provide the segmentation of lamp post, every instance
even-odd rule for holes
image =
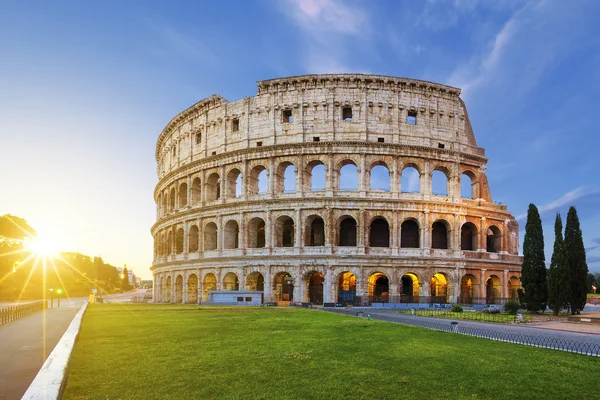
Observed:
[[[60,300],[62,292],[62,289],[58,288],[56,292],[57,292],[57,307],[60,308]]]
[[[53,288],[49,288],[50,293],[50,297],[51,303],[50,308],[53,308],[53,300],[54,292]]]

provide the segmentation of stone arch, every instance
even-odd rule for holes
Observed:
[[[440,219],[435,221],[432,225],[431,244],[431,248],[436,249],[448,249],[451,247],[449,238],[451,237],[451,225],[446,220]]]
[[[172,230],[169,229],[168,233],[167,234],[167,254],[169,255],[173,253],[174,245],[173,234]]]
[[[264,277],[261,272],[255,271],[246,276],[246,290],[260,291],[264,291]]]
[[[263,219],[259,217],[255,217],[250,220],[247,225],[248,239],[248,248],[263,248],[266,246],[265,223]]]
[[[172,280],[171,276],[168,276],[166,280],[164,295],[164,302],[168,302],[169,303],[171,302],[172,286]]]
[[[177,275],[175,282],[175,303],[182,303],[183,301],[183,276],[181,275]]]
[[[294,301],[294,278],[288,271],[283,271],[276,274],[273,278],[273,294],[275,301]]]
[[[173,212],[175,209],[175,189],[173,186],[170,190],[169,200],[170,202],[169,207],[170,205],[169,211]]]
[[[519,247],[519,237],[518,239],[519,228],[517,222],[511,219],[507,224],[508,234],[507,252],[510,254],[518,255]]]
[[[305,246],[325,246],[325,224],[323,218],[319,215],[311,215],[306,218],[305,233]]]
[[[208,222],[204,227],[204,251],[216,250],[217,248],[218,229],[216,223],[212,222]]]
[[[460,298],[458,303],[469,304],[473,304],[474,299],[478,297],[478,281],[475,275],[471,274],[465,274],[461,279]]]
[[[388,222],[386,218],[381,216],[373,218],[369,228],[369,243],[370,247],[390,247],[390,227]]]
[[[295,229],[294,220],[290,217],[286,215],[282,215],[276,219],[275,224],[275,247],[294,247],[295,243]]]
[[[183,228],[178,228],[176,232],[176,244],[175,248],[176,254],[180,254],[183,253],[184,247],[184,232]]]
[[[386,192],[390,192],[390,176],[391,178],[390,170],[388,166],[384,161],[378,161],[372,164],[368,172],[369,186],[369,190],[377,190]]]
[[[305,170],[304,189],[306,191],[318,191],[325,190],[326,186],[327,173],[325,164],[319,160],[313,160],[307,163]]]
[[[476,251],[478,248],[478,231],[476,225],[470,222],[465,222],[461,227],[461,250],[466,251]]]
[[[339,274],[336,281],[337,285],[337,302],[339,303],[354,304],[357,288],[357,278],[356,274],[350,271],[344,271]]]
[[[231,219],[225,223],[224,228],[224,238],[223,249],[235,249],[239,248],[239,226],[237,220]]]
[[[306,291],[305,296],[311,304],[323,304],[324,296],[324,277],[322,273],[317,271],[309,271],[304,277]]]
[[[497,253],[502,251],[502,235],[500,229],[494,225],[490,225],[486,231],[486,251],[488,252]]]
[[[223,280],[222,286],[223,290],[239,290],[239,282],[237,274],[233,272],[229,272],[224,275]]]
[[[205,185],[205,193],[207,201],[215,201],[220,199],[221,195],[220,191],[221,179],[218,173],[211,173],[207,179]]]
[[[355,219],[351,216],[347,215],[342,215],[338,220],[339,231],[339,235],[338,246],[357,246],[357,224]]]
[[[286,192],[290,193],[296,191],[296,167],[292,162],[288,161],[282,161],[277,167],[276,173],[275,188],[276,193],[282,193]]]
[[[402,193],[420,193],[421,191],[420,185],[421,175],[420,169],[417,164],[410,163],[405,165],[404,164],[401,174],[401,189]]]
[[[217,281],[216,276],[212,273],[208,273],[204,276],[203,285],[203,290],[202,301],[204,302],[209,301],[209,297],[210,291],[218,290],[217,289]]]
[[[450,286],[448,276],[443,273],[438,272],[433,274],[430,281],[430,287],[431,303],[447,303],[450,290],[449,289]]]
[[[349,159],[345,159],[338,163],[337,183],[337,189],[342,190],[355,191],[359,189],[359,174],[358,167],[354,160]]]
[[[475,199],[479,197],[477,190],[477,183],[476,174],[470,170],[466,170],[461,173],[460,180],[460,197],[467,199]]]
[[[183,208],[188,205],[187,197],[188,193],[188,188],[187,183],[184,182],[179,185],[178,198],[178,208]]]
[[[241,171],[237,168],[233,168],[228,171],[225,186],[226,198],[234,198],[242,196],[242,176]]]
[[[496,275],[490,275],[486,281],[486,304],[494,304],[501,299],[501,282],[500,278]]]
[[[520,280],[519,278],[515,276],[511,276],[508,283],[508,287],[509,291],[508,295],[510,300],[518,301],[518,289],[520,289],[521,285]]]
[[[266,167],[262,165],[257,165],[252,168],[248,180],[248,190],[250,194],[263,194],[267,193],[268,189],[268,171]]]
[[[193,273],[188,276],[188,281],[187,288],[188,286],[188,291],[187,295],[188,303],[197,303],[198,301],[198,276]]]
[[[197,225],[192,225],[189,232],[188,239],[188,251],[192,253],[198,251],[199,249],[199,230]]]
[[[169,192],[165,191],[162,201],[163,201],[162,206],[162,215],[167,215],[169,212],[169,204],[168,193]]]
[[[403,221],[401,225],[401,240],[400,247],[405,248],[420,248],[420,230],[419,223],[414,219],[410,218]]]
[[[432,171],[431,178],[431,193],[434,195],[446,196],[449,194],[448,190],[448,186],[450,174],[446,168],[442,167],[437,167]]]
[[[192,181],[191,196],[192,205],[196,205],[200,203],[201,203],[202,197],[202,189],[201,180],[198,176]]]
[[[389,300],[389,288],[390,282],[389,278],[385,273],[381,272],[374,272],[369,276],[368,281],[368,294],[372,302],[381,303],[387,303]]]
[[[419,296],[419,290],[420,284],[419,280],[418,275],[412,272],[408,272],[401,276],[400,285],[401,283],[400,291],[402,302],[411,303],[417,303]]]

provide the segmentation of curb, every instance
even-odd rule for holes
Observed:
[[[85,302],[74,318],[58,343],[48,357],[40,370],[23,396],[21,400],[58,400],[61,396],[66,384],[73,349],[78,337],[81,327],[82,319],[89,302]]]

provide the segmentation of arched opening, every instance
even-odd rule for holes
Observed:
[[[276,247],[293,247],[294,245],[295,234],[294,233],[294,223],[293,219],[287,216],[280,216],[275,222]]]
[[[378,303],[387,303],[389,299],[389,279],[385,274],[381,273],[375,273],[370,276],[368,281],[369,285],[368,291],[371,302]]]
[[[160,243],[159,252],[161,256],[165,256],[168,255],[167,250],[167,240],[164,232],[162,232],[160,236]]]
[[[209,273],[205,275],[203,283],[203,292],[202,301],[209,301],[209,292],[217,289],[217,281],[215,275],[211,273]]]
[[[500,281],[499,277],[495,275],[491,275],[486,282],[486,304],[494,304],[500,299],[501,295],[501,290]]]
[[[200,178],[196,177],[193,181],[192,184],[191,195],[192,205],[196,205],[200,203],[202,199],[201,194],[202,193],[201,186],[201,182]]]
[[[251,170],[250,175],[248,181],[248,189],[250,194],[263,194],[267,193],[268,189],[268,173],[266,167],[261,165],[257,165]]]
[[[461,250],[466,251],[474,251],[478,249],[478,240],[477,229],[475,225],[471,222],[467,222],[461,226]]]
[[[339,275],[338,282],[338,302],[340,303],[353,304],[356,296],[356,275],[351,272],[344,272]]]
[[[358,168],[351,159],[343,162],[339,172],[339,178],[338,189],[341,190],[354,191],[358,190]]]
[[[228,272],[223,278],[223,290],[239,290],[239,283],[238,278],[236,274],[232,272]]]
[[[171,188],[170,193],[169,199],[170,201],[170,210],[172,213],[175,209],[175,188]]]
[[[326,166],[320,161],[316,160],[309,163],[306,168],[307,179],[304,180],[311,185],[307,190],[314,191],[318,191],[325,190],[326,186]]]
[[[389,247],[389,225],[386,219],[381,217],[379,217],[374,219],[371,223],[370,228],[370,247]]]
[[[171,291],[172,287],[171,276],[168,276],[166,282],[165,290],[164,293],[164,297],[163,302],[171,302],[171,297],[172,293]]]
[[[274,284],[273,290],[274,296],[276,301],[293,301],[294,281],[293,277],[289,273],[285,272],[281,272],[276,274],[273,282]]]
[[[345,216],[341,221],[339,227],[339,246],[357,246],[357,225],[355,219],[349,216]]]
[[[206,183],[205,192],[207,201],[214,201],[220,199],[221,196],[220,189],[221,182],[220,177],[217,173],[212,173],[207,179]]]
[[[250,220],[248,224],[248,248],[265,248],[265,223],[263,219],[256,217]]]
[[[248,275],[246,279],[247,279],[246,288],[247,290],[260,291],[264,291],[264,279],[263,275],[259,272],[255,271]]]
[[[199,248],[199,230],[197,226],[196,225],[192,225],[188,236],[188,244],[189,252],[197,252]]]
[[[443,171],[438,169],[433,171],[432,176],[432,181],[431,192],[433,195],[448,196],[448,181],[447,174]]]
[[[420,248],[420,238],[419,227],[416,221],[412,220],[407,220],[402,223],[401,228],[401,248]]]
[[[169,213],[168,191],[167,193],[166,191],[163,197],[162,210],[162,214],[165,215]]]
[[[501,234],[500,229],[493,225],[487,229],[486,234],[486,248],[487,252],[498,253],[501,249]]]
[[[176,232],[176,254],[180,254],[183,253],[184,243],[184,230],[180,227]]]
[[[296,169],[294,165],[290,162],[283,162],[278,165],[277,170],[277,175],[275,183],[275,191],[278,193],[291,193],[296,191]]]
[[[209,222],[204,228],[204,251],[209,251],[217,249],[217,235],[218,237],[217,225],[213,222]]]
[[[419,282],[418,278],[415,274],[411,273],[407,273],[402,276],[401,281],[401,301],[407,303],[418,303],[419,297]]]
[[[511,300],[518,301],[518,290],[521,286],[519,277],[514,276],[509,279],[509,299]]]
[[[473,173],[468,171],[461,174],[460,183],[460,194],[461,198],[469,199],[473,199],[477,198],[477,194],[475,192],[475,177]]]
[[[407,166],[402,170],[401,179],[401,189],[402,193],[420,193],[420,173],[415,167],[411,166]]]
[[[178,275],[175,282],[175,303],[182,303],[183,299],[182,300],[183,288],[183,277],[180,275]]]
[[[226,221],[224,228],[224,249],[235,249],[239,248],[239,227],[237,221],[233,220]]]
[[[198,278],[196,274],[191,274],[188,278],[188,295],[187,297],[188,303],[197,303],[198,301]]]
[[[459,303],[466,304],[473,304],[474,300],[477,296],[476,291],[477,284],[477,280],[475,276],[471,274],[467,274],[462,277],[461,282],[461,291],[460,296]]]
[[[312,272],[307,275],[306,280],[308,292],[308,299],[311,304],[323,304],[323,296],[324,278],[322,274],[318,272]]]
[[[174,249],[173,242],[173,234],[171,230],[170,229],[167,235],[167,254],[169,255],[173,253],[173,247]]]
[[[159,217],[164,215],[164,210],[162,200],[162,194],[159,194],[157,198],[156,202],[158,209],[158,213]]]
[[[312,215],[307,218],[306,233],[306,246],[325,246],[325,225],[323,220],[320,216]]]
[[[441,273],[437,273],[432,276],[430,283],[431,301],[433,303],[447,303],[448,286],[448,282],[446,276]]]
[[[372,167],[369,174],[369,184],[370,190],[379,190],[387,192],[391,191],[390,190],[390,174],[389,170],[386,165],[382,163],[378,163],[378,164]]]
[[[240,169],[234,168],[228,172],[227,177],[226,184],[226,188],[225,188],[228,198],[234,198],[242,196],[242,175]]]
[[[186,206],[187,206],[187,194],[188,188],[186,183],[182,183],[179,187],[178,200],[178,208],[182,208]]]
[[[437,249],[448,249],[448,226],[446,221],[440,221],[442,220],[434,222],[432,226],[432,248]]]

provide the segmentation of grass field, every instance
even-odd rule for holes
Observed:
[[[214,308],[191,306],[95,304],[90,306],[84,318],[80,337],[75,349],[64,399],[384,399],[570,399],[593,398],[598,394],[597,379],[600,370],[600,359],[560,352],[504,343],[312,310],[289,308]]]

